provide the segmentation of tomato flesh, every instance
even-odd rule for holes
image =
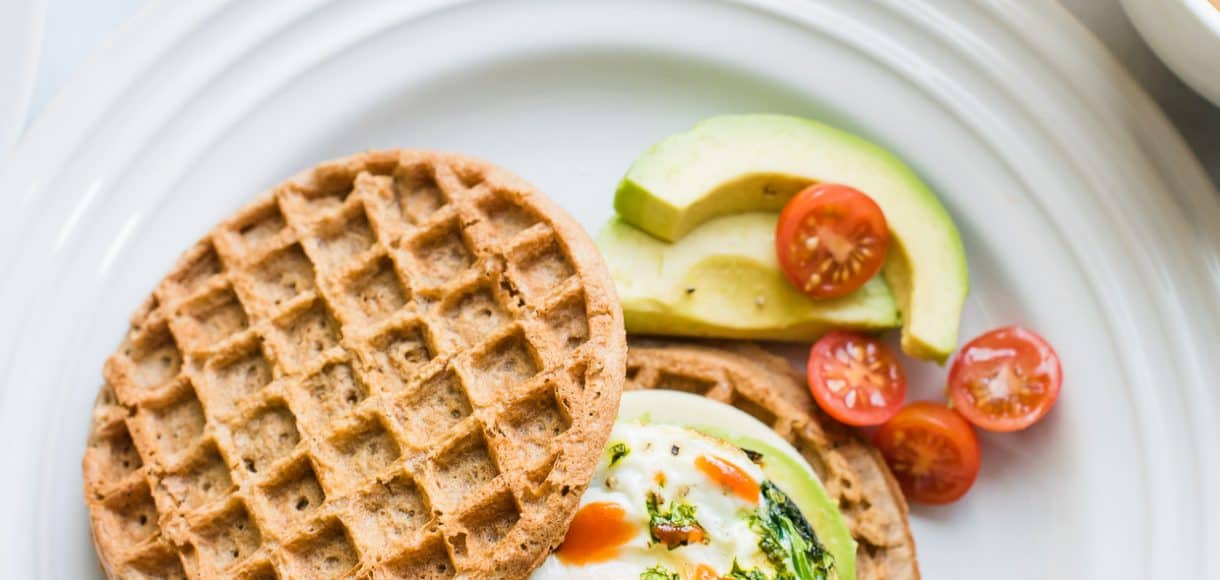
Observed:
[[[882,210],[869,196],[846,185],[828,183],[811,186],[796,194],[782,210],[777,227],[776,248],[781,267],[790,282],[812,298],[825,299],[847,295],[861,287],[880,270],[890,243],[889,230]]]
[[[922,401],[912,403],[900,410],[894,417],[879,428],[875,436],[875,444],[881,452],[907,498],[913,501],[932,504],[950,503],[960,498],[970,489],[977,477],[980,466],[980,450],[977,436],[969,423],[953,410],[938,403]]]
[[[949,374],[948,394],[953,407],[972,423],[984,429],[1004,432],[1025,429],[1047,414],[1057,399],[1062,384],[1062,371],[1059,359],[1053,348],[1040,335],[1020,327],[1010,326],[993,330],[974,339],[963,347],[954,361]]]
[[[809,387],[812,395],[821,408],[840,422],[857,426],[879,425],[894,416],[902,405],[908,387],[905,375],[896,354],[877,338],[858,333],[845,331],[834,331],[822,337],[811,349],[807,370]]]

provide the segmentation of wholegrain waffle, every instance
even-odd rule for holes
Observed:
[[[529,572],[561,541],[614,421],[623,382],[626,346],[612,282],[588,236],[563,211],[514,175],[478,160],[430,152],[384,151],[361,154],[318,166],[263,194],[188,250],[133,317],[127,337],[107,362],[82,469],[94,540],[103,567],[111,577],[519,577]]]
[[[906,501],[878,451],[849,429],[831,419],[818,409],[800,377],[784,359],[750,344],[724,344],[682,343],[632,339],[628,355],[627,389],[662,388],[696,393],[737,407],[764,422],[794,446],[810,464],[841,511],[857,543],[857,577],[861,580],[915,580],[919,578],[914,542],[908,525]]]

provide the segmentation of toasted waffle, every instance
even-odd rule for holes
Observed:
[[[454,155],[406,151],[362,153],[314,168],[262,195],[187,251],[133,317],[128,335],[106,364],[82,469],[94,540],[103,567],[111,577],[523,577],[560,542],[596,464],[618,408],[627,349],[612,283],[590,239],[571,218],[521,179],[489,164]]]
[[[695,393],[735,406],[767,424],[799,450],[818,475],[828,493],[837,503],[857,543],[857,577],[861,580],[916,580],[919,575],[913,539],[909,528],[906,501],[878,451],[846,427],[829,418],[817,408],[803,382],[786,360],[750,344],[728,344],[715,346],[699,343],[680,343],[633,339],[629,346],[626,389],[664,388]]]

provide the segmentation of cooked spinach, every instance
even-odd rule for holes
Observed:
[[[669,570],[661,564],[657,565],[647,569],[641,573],[639,579],[642,580],[680,580],[679,574]]]
[[[612,466],[614,465],[623,458],[630,453],[630,450],[626,444],[622,442],[617,442],[610,446],[609,450],[610,452],[610,460],[609,465]]]
[[[768,480],[761,485],[763,500],[750,522],[751,527],[760,537],[759,546],[776,570],[776,580],[829,580],[834,566],[833,556],[822,546],[809,524],[793,501],[781,490]]]
[[[646,507],[650,517],[649,532],[653,543],[664,543],[669,550],[692,543],[702,543],[706,537],[706,532],[696,518],[696,507],[676,499],[671,501],[667,511],[662,511],[659,505],[660,499],[657,493],[651,491],[646,498]]]
[[[734,580],[768,580],[766,574],[758,568],[744,569],[740,566],[737,560],[735,559],[727,578]]]

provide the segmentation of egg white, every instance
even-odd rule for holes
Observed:
[[[611,502],[624,509],[626,520],[636,527],[635,534],[619,548],[617,557],[609,561],[571,566],[552,554],[531,577],[538,580],[565,578],[634,579],[647,569],[659,563],[672,572],[684,573],[703,563],[720,574],[728,574],[735,560],[744,568],[758,567],[769,574],[774,570],[758,546],[759,537],[750,527],[749,518],[757,508],[757,501],[747,501],[716,483],[696,467],[695,460],[702,455],[712,456],[735,465],[760,484],[766,479],[763,471],[740,449],[725,442],[682,427],[660,424],[619,423],[613,428],[607,448],[623,442],[630,452],[612,465],[610,452],[604,452],[595,476],[581,500],[581,507],[597,502]],[[657,493],[664,503],[660,507],[663,512],[675,497],[695,507],[695,517],[706,532],[706,543],[693,543],[670,550],[662,543],[651,543],[647,502],[650,493]],[[664,473],[664,486],[656,481],[657,473]]]

